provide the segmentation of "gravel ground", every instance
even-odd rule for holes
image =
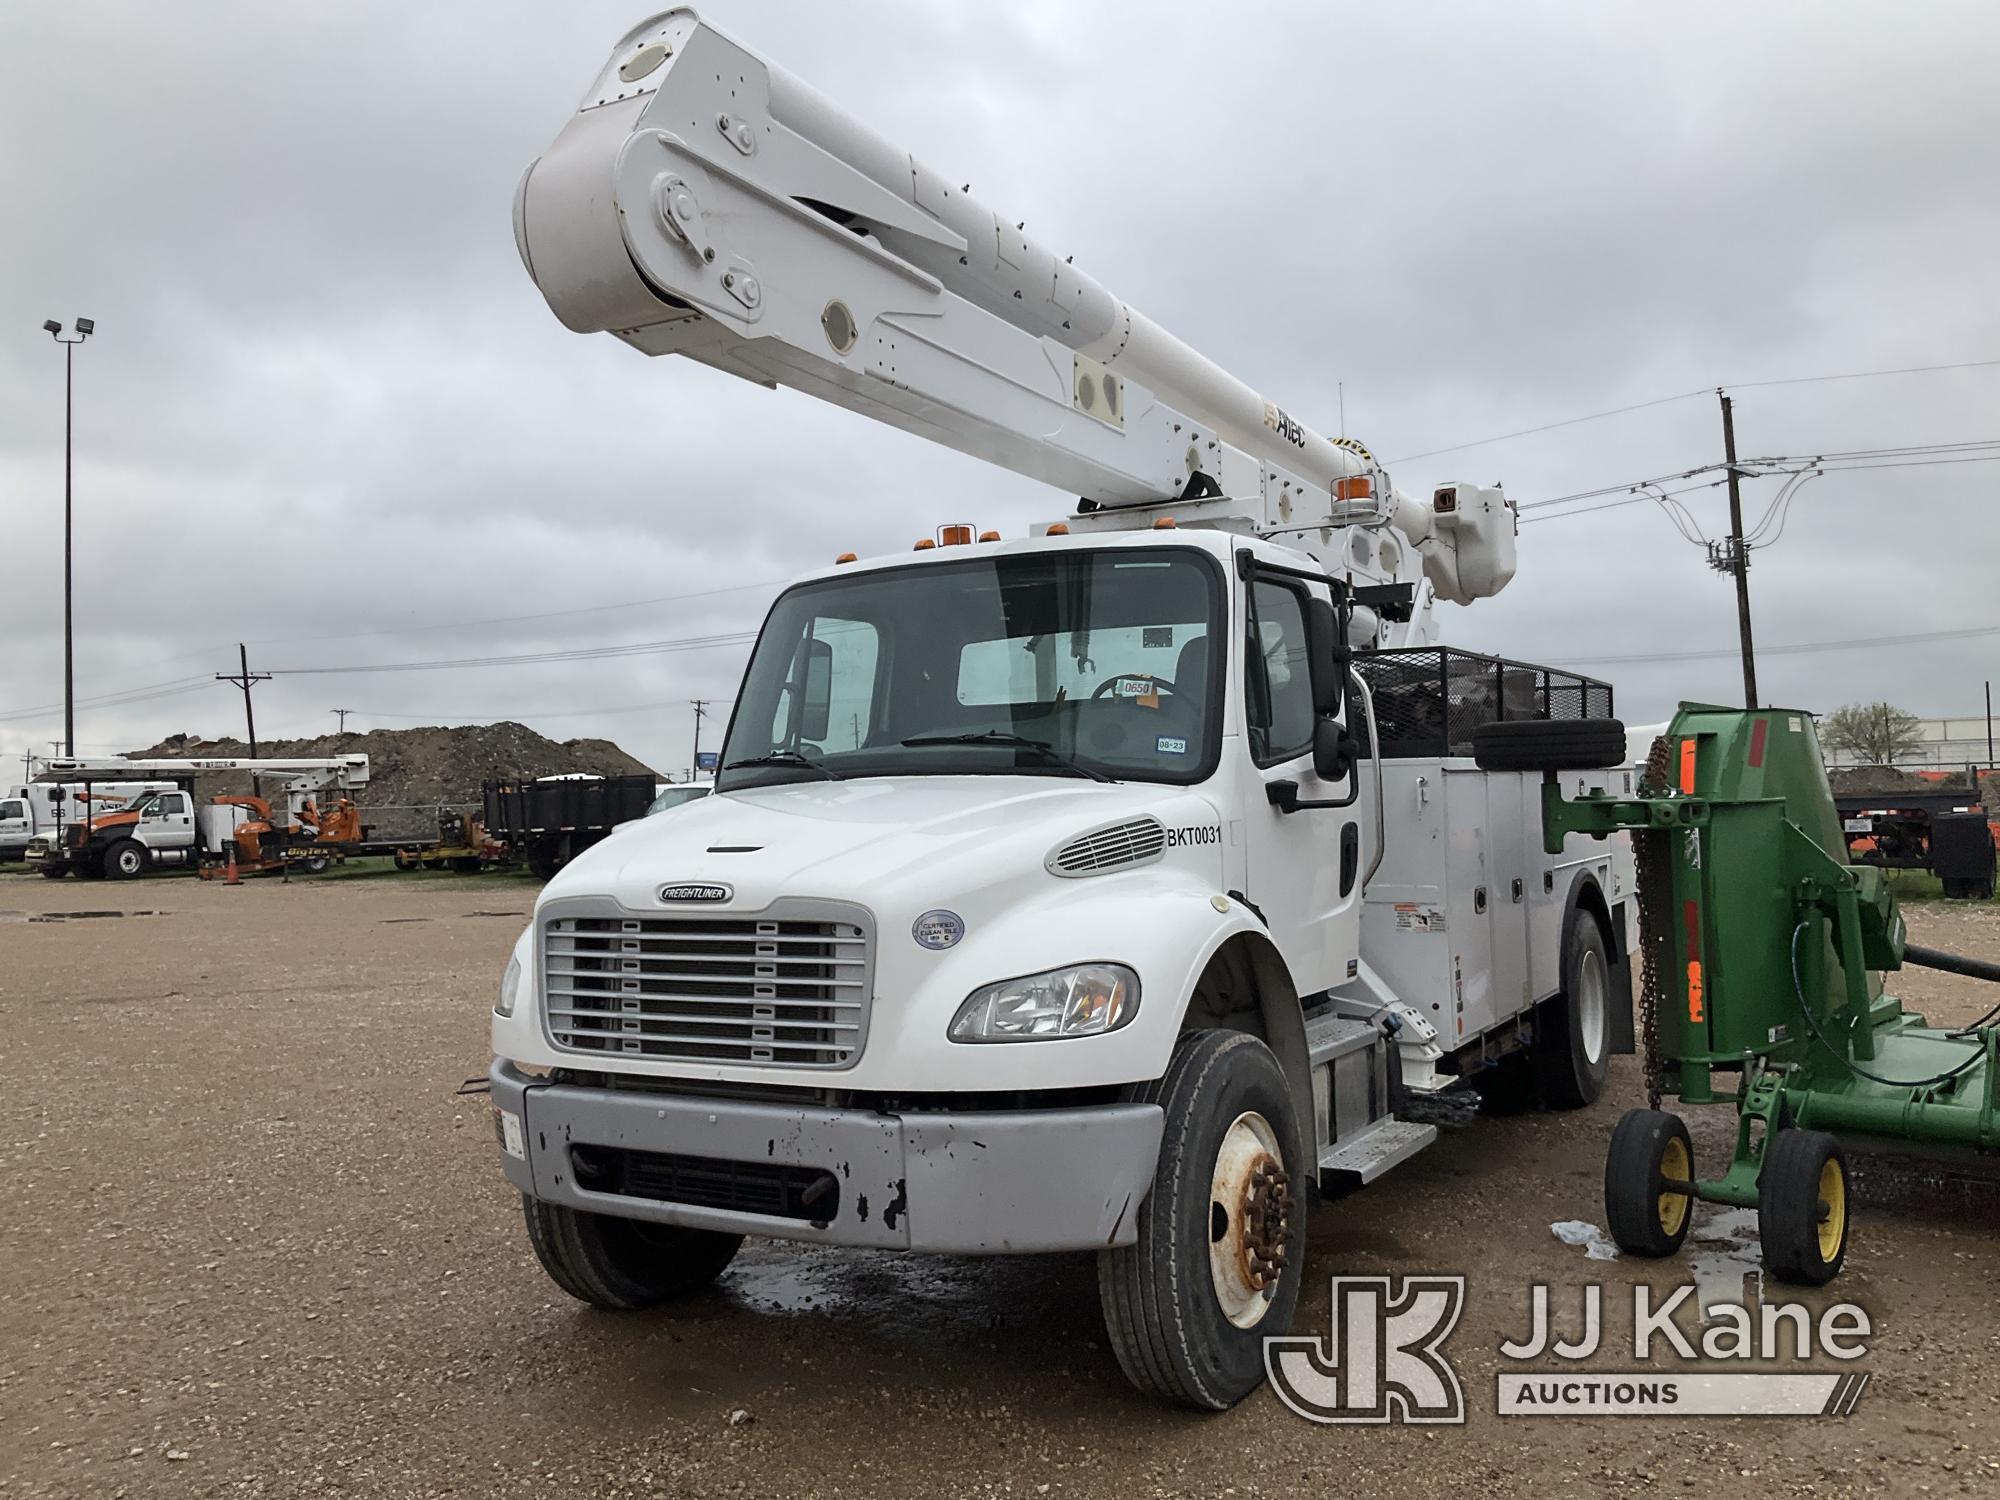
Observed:
[[[1689,1278],[1687,1262],[1599,1264],[1550,1235],[1552,1220],[1599,1220],[1602,1148],[1618,1112],[1638,1100],[1637,1068],[1620,1058],[1607,1099],[1576,1115],[1483,1120],[1315,1219],[1301,1331],[1325,1331],[1329,1274],[1431,1271],[1467,1274],[1470,1303],[1450,1343],[1473,1413],[1464,1429],[1326,1429],[1298,1420],[1266,1392],[1220,1418],[1158,1411],[1129,1393],[1103,1340],[1088,1257],[981,1263],[751,1246],[714,1291],[674,1311],[618,1319],[588,1311],[553,1290],[526,1250],[516,1201],[501,1179],[484,1101],[453,1090],[484,1067],[488,997],[534,887],[493,877],[410,876],[226,887],[170,878],[113,887],[0,875],[0,1062],[0,1496],[924,1495],[1615,1494],[1749,1480],[1767,1493],[2000,1493],[2000,1263],[1991,1196],[1880,1173],[1867,1180],[1847,1270],[1832,1292],[1866,1306],[1876,1323],[1865,1401],[1847,1421],[1521,1421],[1492,1414],[1498,1343],[1525,1331],[1527,1285],[1543,1280],[1573,1321],[1579,1284],[1604,1280],[1615,1366],[1629,1367],[1629,1283],[1668,1288]],[[1909,913],[1918,941],[2000,958],[2000,911],[1928,907]],[[1916,971],[1900,987],[1939,1018],[1968,1020],[1990,1001],[1973,982]],[[1727,1120],[1701,1111],[1697,1154],[1717,1160]]]

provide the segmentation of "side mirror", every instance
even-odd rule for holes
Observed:
[[[1335,609],[1328,601],[1315,597],[1308,600],[1306,620],[1314,714],[1322,719],[1339,715],[1344,703],[1347,662]]]
[[[832,664],[832,648],[830,643],[815,639],[807,643],[807,656],[798,725],[798,738],[816,742],[824,741],[829,732]]]
[[[1322,781],[1337,782],[1346,780],[1353,772],[1358,750],[1357,742],[1344,725],[1329,717],[1321,717],[1315,722],[1312,746],[1312,754],[1315,773]]]

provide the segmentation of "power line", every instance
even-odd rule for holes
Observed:
[[[755,630],[709,635],[496,656],[433,659],[421,661],[340,666],[316,666],[272,669],[272,675],[290,676],[367,674],[597,660],[705,649],[728,645],[748,644],[756,638]]]
[[[1388,466],[1448,454],[1665,405],[1709,394],[1719,387],[1705,386],[1697,389],[1547,423],[1389,460]],[[1721,389],[1738,390],[1961,370],[2000,366],[2000,358],[1971,361],[1742,382],[1723,382]]]
[[[211,688],[214,684],[212,678],[203,676],[131,688],[77,700],[77,708],[95,708],[124,706]],[[0,713],[0,722],[17,722],[33,719],[59,710],[64,706],[59,702]]]
[[[508,719],[518,720],[572,718],[661,710],[685,706],[688,700],[662,700],[635,704],[630,703],[578,709],[546,710],[511,709],[489,712],[458,710],[435,710],[422,714],[360,710],[354,711],[371,719],[429,720],[464,719],[491,722]],[[710,697],[702,700],[706,704],[731,704],[735,699]]]
[[[1458,452],[1526,436],[1544,433],[1566,427],[1669,404],[1709,394],[1713,387],[1706,387],[1607,410],[1564,419],[1490,437],[1408,455],[1387,462],[1387,466]]]
[[[423,625],[391,627],[370,631],[323,635],[268,638],[258,641],[260,645],[317,643],[489,626],[493,625],[531,622],[582,615],[684,602],[755,590],[780,588],[792,580],[779,579],[644,599],[511,616],[449,621]]]
[[[1931,632],[1759,647],[1759,655],[1786,655],[1913,645],[2000,635],[2000,624]],[[1566,662],[1578,665],[1614,665],[1732,658],[1738,655],[1737,647],[1689,651],[1577,657],[1565,656]]]

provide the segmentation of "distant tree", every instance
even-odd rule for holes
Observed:
[[[1887,702],[1844,705],[1826,716],[1820,727],[1820,739],[1828,749],[1849,753],[1865,764],[1888,766],[1918,750],[1922,742],[1919,718]]]

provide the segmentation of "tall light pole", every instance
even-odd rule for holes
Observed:
[[[64,522],[64,671],[65,755],[74,756],[73,596],[72,560],[73,554],[73,349],[94,332],[94,319],[76,318],[73,336],[66,336],[62,323],[48,319],[43,326],[65,350],[65,499]]]

